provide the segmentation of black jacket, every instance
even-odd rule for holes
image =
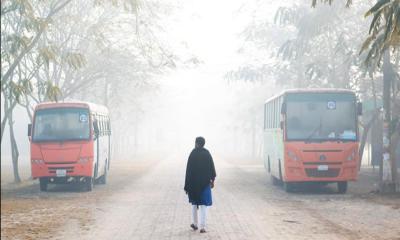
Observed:
[[[198,203],[201,199],[201,194],[205,187],[210,184],[210,181],[215,179],[216,173],[213,160],[211,155],[207,149],[203,148],[196,148],[192,150],[192,151],[189,157],[187,164],[184,190],[188,193],[190,199]]]

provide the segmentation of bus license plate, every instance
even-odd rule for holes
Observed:
[[[59,177],[65,177],[66,175],[66,169],[57,169],[56,172],[56,176]]]
[[[329,169],[328,165],[319,165],[318,167],[318,171],[327,171]]]

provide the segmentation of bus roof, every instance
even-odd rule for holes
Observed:
[[[279,97],[283,95],[289,94],[292,93],[343,93],[354,94],[354,92],[352,90],[339,88],[299,88],[295,89],[290,89],[284,90],[280,93],[270,98],[265,101],[266,103]]]
[[[108,115],[109,111],[108,110],[105,106],[92,103],[88,102],[75,101],[72,101],[68,102],[46,102],[40,103],[36,105],[35,110],[55,108],[74,107],[88,108],[91,112],[96,112],[102,114]]]

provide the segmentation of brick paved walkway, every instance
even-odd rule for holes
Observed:
[[[57,239],[93,239],[97,240],[122,239],[232,239],[248,240],[261,239],[394,239],[400,236],[400,210],[382,205],[376,205],[348,194],[344,195],[332,194],[330,187],[318,193],[302,193],[288,194],[278,187],[272,186],[261,166],[238,167],[221,162],[216,162],[217,172],[216,187],[213,192],[214,204],[208,211],[208,233],[200,234],[189,229],[190,219],[190,206],[183,191],[183,186],[185,162],[178,163],[166,161],[159,164],[144,176],[122,185],[111,195],[98,200],[98,204],[89,207],[91,210],[87,217],[92,224],[84,227],[73,221],[67,224],[59,233]],[[378,217],[384,217],[386,221],[380,221]]]

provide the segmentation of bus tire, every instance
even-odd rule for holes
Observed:
[[[266,163],[266,160],[264,158],[263,162],[264,168],[267,172],[268,170]]]
[[[288,193],[293,192],[294,184],[289,182],[283,182],[283,186],[285,191]]]
[[[107,180],[107,171],[108,173],[107,167],[107,163],[104,170],[104,174],[100,177],[99,182],[101,184],[106,184]]]
[[[86,191],[89,192],[93,190],[94,182],[93,178],[91,177],[87,177],[85,183],[84,181],[84,186]]]
[[[347,181],[343,181],[341,182],[337,182],[338,192],[338,193],[343,194],[347,192],[348,184],[348,182]]]
[[[39,178],[40,190],[41,191],[45,192],[47,191],[48,183],[48,179],[46,178]]]
[[[282,173],[281,168],[281,162],[279,159],[279,167],[278,165],[279,169],[279,180],[282,181],[283,181]]]
[[[280,180],[274,176],[272,174],[271,176],[271,181],[274,186],[278,186],[280,184]]]

